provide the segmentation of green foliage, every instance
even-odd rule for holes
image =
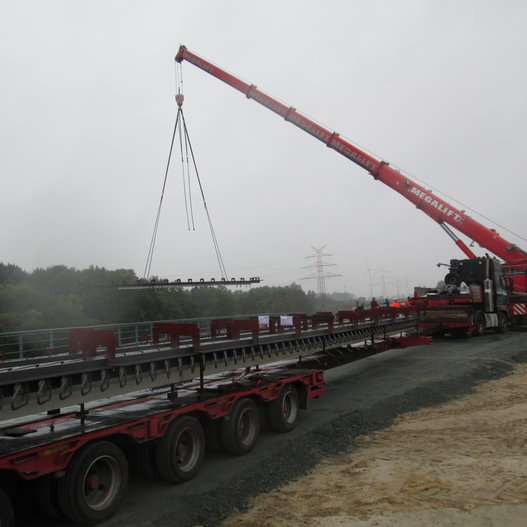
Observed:
[[[240,314],[274,313],[313,313],[315,306],[315,298],[314,294],[306,294],[296,283],[286,287],[261,287],[253,289],[247,292],[239,292],[239,310]]]
[[[27,274],[23,270],[16,266],[12,264],[6,264],[0,263],[0,284],[19,284],[27,278]]]
[[[82,271],[60,265],[27,273],[15,265],[0,263],[0,332],[147,321],[205,317],[223,317],[248,314],[291,313],[310,313],[319,310],[319,299],[313,292],[305,293],[296,283],[283,287],[260,287],[233,291],[224,286],[214,287],[197,287],[189,290],[182,288],[139,290],[119,290],[116,286],[136,283],[137,277],[132,269],[109,270],[92,266]]]

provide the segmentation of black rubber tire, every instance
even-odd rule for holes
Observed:
[[[244,398],[237,401],[234,405],[230,413],[222,420],[221,427],[221,433],[222,445],[228,453],[239,456],[245,455],[252,451],[258,439],[260,428],[260,412],[255,402],[248,398]]]
[[[266,404],[265,409],[268,423],[270,428],[274,431],[284,433],[293,430],[296,426],[299,414],[299,396],[295,387],[291,385],[286,385],[281,391],[277,399]]]
[[[509,328],[509,321],[507,315],[504,313],[499,313],[498,316],[498,325],[496,329],[496,333],[498,333],[503,334],[507,332]]]
[[[0,527],[14,527],[14,512],[12,503],[9,497],[6,492],[2,489],[0,489]]]
[[[60,508],[58,497],[58,479],[51,474],[38,478],[35,483],[35,500],[38,507],[41,512],[50,518],[60,520],[64,519],[64,516]]]
[[[88,444],[78,451],[69,464],[64,477],[60,478],[58,484],[58,500],[62,511],[66,517],[74,522],[85,525],[93,525],[101,522],[112,516],[120,505],[128,484],[128,464],[125,456],[119,447],[109,441],[101,441]]]
[[[450,272],[445,276],[444,281],[446,285],[452,285],[459,286],[461,282],[460,278],[458,274],[454,272]]]
[[[191,480],[198,472],[202,463],[205,451],[205,437],[203,429],[199,421],[191,416],[183,416],[174,420],[169,426],[164,436],[159,440],[155,450],[156,466],[161,478],[172,483],[182,483]]]
[[[474,319],[473,324],[474,325],[473,336],[480,336],[484,335],[485,331],[485,318],[483,314],[479,312],[478,312],[474,315]]]

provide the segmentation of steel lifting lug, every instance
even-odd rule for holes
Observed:
[[[41,405],[47,402],[51,399],[52,393],[47,380],[42,379],[38,381],[37,403]]]
[[[119,384],[122,388],[123,387],[127,384],[127,379],[126,372],[125,368],[121,367],[119,369]]]
[[[90,374],[86,372],[85,371],[82,375],[81,386],[81,394],[84,396],[88,394],[91,390],[92,389],[92,385],[91,381]]]
[[[13,396],[11,402],[11,406],[12,410],[17,410],[28,404],[29,400],[29,392],[26,384],[17,383],[14,388]]]
[[[183,366],[182,359],[180,358],[178,358],[178,372],[181,377],[183,374]]]
[[[100,389],[102,392],[106,391],[109,387],[110,383],[110,379],[107,370],[102,370],[101,373],[101,380]]]
[[[72,387],[71,378],[68,376],[62,376],[61,378],[59,392],[59,397],[62,401],[66,399],[72,395]]]
[[[135,379],[136,385],[139,385],[142,381],[142,372],[141,367],[140,365],[136,365],[135,368]]]

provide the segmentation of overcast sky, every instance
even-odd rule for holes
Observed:
[[[142,277],[160,196],[177,106],[174,57],[180,44],[276,97],[448,196],[447,200],[491,228],[490,219],[512,231],[496,228],[505,238],[527,248],[525,220],[527,119],[527,3],[522,0],[384,0],[150,1],[0,0],[0,172],[2,180],[0,261],[18,265],[26,270],[60,264],[81,269],[91,265],[133,269]],[[188,63],[183,64],[184,113],[212,220],[228,274],[233,277],[261,276],[265,285],[299,284],[316,291],[316,281],[298,281],[313,273],[313,248],[325,247],[327,272],[343,275],[326,281],[327,291],[344,291],[361,295],[373,296],[404,294],[415,285],[434,285],[447,271],[434,265],[463,255],[441,228],[397,193],[377,182],[365,171],[289,123]],[[171,279],[219,277],[219,270],[197,186],[193,191],[196,232],[188,232],[178,150],[167,184],[151,273]]]

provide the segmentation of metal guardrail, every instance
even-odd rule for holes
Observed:
[[[70,327],[0,333],[0,363],[4,360],[20,359],[64,353],[68,353],[68,335],[70,330],[80,328],[76,326]],[[222,317],[203,317],[201,318],[173,319],[171,320],[139,322],[91,326],[84,326],[84,328],[103,329],[114,329],[117,339],[117,343],[119,347],[139,344],[147,340],[151,341],[153,324],[161,322],[197,323],[203,336],[208,335],[210,331],[210,321]],[[239,316],[231,316],[228,318],[246,318],[258,315],[241,315]]]

